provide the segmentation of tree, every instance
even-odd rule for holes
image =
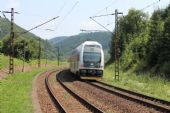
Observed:
[[[128,13],[128,15],[119,18],[119,32],[120,52],[121,50],[120,56],[122,55],[125,50],[126,46],[128,46],[134,39],[135,38],[141,34],[141,33],[146,32],[147,32],[148,16],[146,14],[139,10],[131,9],[130,9]],[[112,38],[112,42],[111,49],[110,47],[111,52],[110,52],[112,57],[110,58],[114,59],[114,34]]]
[[[14,45],[14,57],[21,59],[23,59],[24,50],[24,46],[26,48],[25,51],[25,60],[29,61],[30,59],[35,58],[37,57],[37,53],[38,53],[36,49],[34,48],[38,48],[38,45],[36,41],[31,39],[32,40],[28,40],[28,42],[25,38],[21,37],[17,37],[14,42],[13,45],[14,43],[13,47]],[[2,41],[2,51],[5,55],[9,55],[11,50],[10,47],[10,40],[9,36],[6,36]]]
[[[154,11],[150,20],[150,25],[149,36],[149,40],[147,45],[148,45],[147,53],[147,57],[146,55],[148,62],[147,60],[148,64],[149,65],[152,67],[155,66],[158,62],[158,58],[161,46],[160,48],[160,40],[162,37],[163,32],[164,28],[164,21],[162,19],[162,10],[158,9],[159,10]]]

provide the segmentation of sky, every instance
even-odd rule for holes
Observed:
[[[31,32],[44,39],[50,39],[59,36],[66,36],[75,35],[82,32],[80,29],[87,30],[106,30],[100,26],[90,19],[89,18],[89,17],[114,13],[115,9],[116,9],[120,12],[122,12],[124,16],[125,15],[127,14],[129,9],[133,8],[142,10],[150,15],[151,15],[153,11],[159,8],[165,8],[170,2],[169,0],[115,0],[0,0],[1,1],[0,6],[0,11],[10,11],[12,7],[13,9],[20,13],[14,15],[14,19],[15,23],[27,30],[28,30],[49,20],[55,17],[59,16],[60,17],[38,28],[31,31]],[[111,31],[113,31],[114,27],[114,16],[104,16],[99,18],[95,18],[95,21],[96,20],[104,26]],[[6,16],[10,21],[10,14],[6,14]],[[1,14],[0,14],[1,17],[3,15]]]

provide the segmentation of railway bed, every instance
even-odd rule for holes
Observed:
[[[37,108],[38,109],[34,104],[34,109],[35,109],[37,113],[41,113],[42,112],[43,113],[59,113],[58,109],[56,109],[56,108],[53,103],[53,102],[49,96],[46,86],[44,80],[45,82],[45,77],[50,74],[54,74],[58,72],[58,70],[54,71],[53,70],[51,71],[52,70],[44,72],[39,75],[38,76],[35,83],[35,88],[36,86],[35,90],[37,95],[37,101],[39,104],[39,105],[41,112],[39,112],[37,112]],[[34,101],[36,99],[35,97]]]
[[[169,113],[170,111],[170,102],[163,100],[152,97],[142,94],[132,91],[121,88],[114,86],[98,81],[94,82],[87,82],[87,83],[92,85],[98,88],[111,93],[114,94],[115,94],[122,97],[127,99],[130,100],[134,101],[148,107],[153,108],[159,111]]]
[[[100,89],[92,85],[87,82],[81,81],[75,78],[73,74],[72,74],[68,71],[65,71],[61,72],[61,74],[63,76],[63,80],[62,80],[67,86],[71,88],[71,90],[75,92],[79,95],[84,98],[91,103],[96,106],[104,112],[108,112],[125,113],[137,113],[141,112],[150,113],[158,113],[163,112],[152,108],[150,108],[141,104],[137,103],[136,102],[129,99],[125,98],[119,96],[103,90],[104,89]]]
[[[169,113],[169,110],[162,109],[148,104],[146,104],[146,102],[150,102],[150,104],[157,103],[163,106],[169,107],[169,103],[166,101],[159,102],[161,101],[160,99],[156,100],[155,98],[154,102],[150,97],[145,97],[145,98],[140,95],[136,94],[136,92],[128,93],[131,91],[122,89],[117,87],[111,86],[101,82],[87,81],[76,79],[73,74],[72,74],[67,70],[57,71],[48,71],[43,74],[38,78],[42,78],[37,81],[39,87],[37,90],[39,94],[39,100],[41,109],[43,113],[48,113],[46,112],[55,113],[61,112],[64,113],[79,113],[77,112],[85,113],[89,113],[93,112],[98,113],[138,113],[142,112],[147,113]],[[44,91],[42,88],[40,87],[44,87],[44,89]],[[42,82],[45,85],[43,86]],[[148,98],[150,99],[148,101],[147,98]],[[112,92],[116,90],[114,93]],[[41,84],[39,84],[40,81]],[[139,99],[140,101],[137,100]]]
[[[61,78],[59,73],[56,77],[58,82],[54,81],[53,82],[54,78],[51,78],[50,75],[46,76],[45,81],[46,87],[50,96],[52,99],[56,107],[59,111],[59,112],[66,113],[73,113],[77,112],[86,113],[90,112],[91,113],[91,112],[104,113],[101,110],[92,105],[82,98],[75,93],[71,91],[68,87],[64,85],[65,84],[61,82],[60,78]]]

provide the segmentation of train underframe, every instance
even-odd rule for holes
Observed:
[[[101,80],[103,76],[103,70],[93,69],[80,69],[78,73],[77,73],[81,79],[90,80]]]

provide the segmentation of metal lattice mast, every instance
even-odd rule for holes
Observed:
[[[11,15],[11,21],[10,36],[10,43],[9,58],[9,74],[13,74],[14,72],[14,58],[13,60],[14,54],[14,47],[13,42],[14,44],[14,37],[15,39],[14,34],[14,13],[17,13],[18,15],[18,12],[14,12],[14,8],[11,8],[11,11],[1,11],[0,12],[2,12],[3,15],[5,19],[7,19],[5,15],[5,13],[10,13]]]
[[[45,41],[45,57],[46,59],[45,64],[45,68],[47,65],[47,58],[48,60],[47,53],[47,38]]]
[[[15,9],[11,8],[11,25],[10,38],[10,48],[9,61],[9,73],[12,74],[14,73],[14,58],[13,60],[14,54],[14,44],[13,46],[14,40],[14,26],[13,28],[14,24],[14,10]]]
[[[124,14],[122,12],[118,12],[117,8],[115,11],[115,13],[104,15],[94,16],[89,18],[91,19],[99,25],[105,29],[110,32],[114,35],[115,35],[115,41],[114,42],[115,46],[114,50],[115,48],[114,52],[115,50],[115,56],[114,54],[115,60],[115,79],[118,79],[119,81],[119,57],[120,51],[119,44],[118,29],[118,15],[120,14]],[[113,33],[108,29],[97,21],[93,19],[97,17],[108,16],[109,15],[115,15],[115,34]]]
[[[60,63],[60,50],[59,46],[57,47],[55,48],[57,48],[58,56],[58,67],[60,65],[59,61]]]
[[[120,50],[119,45],[118,30],[118,12],[116,8],[115,13],[115,79],[119,80],[119,48]]]
[[[41,42],[40,41],[41,41],[39,37],[39,46],[38,57],[38,67],[42,66],[41,65]]]
[[[26,45],[24,41],[23,44],[23,52],[22,54],[23,58],[23,63],[22,72],[24,72],[25,64],[25,53],[26,49],[25,51],[26,47],[25,48]]]

